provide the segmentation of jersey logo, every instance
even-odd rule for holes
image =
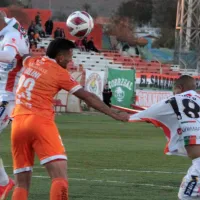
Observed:
[[[1,63],[0,61],[0,69],[5,71],[9,71],[14,68],[15,64],[16,61],[11,62],[13,63]]]
[[[16,43],[16,39],[14,38],[12,38],[12,43]]]
[[[4,39],[4,35],[1,35],[0,37],[0,41],[2,41]]]
[[[5,110],[7,105],[8,105],[8,102],[4,101],[3,101],[0,106],[0,118],[2,116]]]
[[[188,196],[191,196],[196,185],[197,185],[198,177],[196,176],[192,176],[192,179],[188,184],[185,190],[184,194]]]

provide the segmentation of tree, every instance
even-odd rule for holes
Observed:
[[[158,0],[153,0],[153,6],[154,4],[153,13],[153,25],[161,28],[161,36],[154,44],[155,48],[156,47],[174,48],[175,42],[175,33],[176,17],[177,5],[178,1],[176,0],[166,0],[162,1]]]
[[[94,10],[90,4],[86,3],[84,5],[83,3],[83,7],[82,5],[84,11],[88,12],[94,19],[97,18],[98,14],[97,14],[96,10]]]
[[[58,12],[55,12],[52,19],[55,20],[63,22],[65,22],[68,16],[67,14],[61,11],[56,11]]]
[[[9,6],[10,3],[9,0],[0,0],[0,7],[5,7]]]
[[[86,4],[82,4],[84,5],[82,6],[84,10],[85,11],[89,13],[91,9],[91,5],[87,3],[84,3]]]
[[[121,3],[121,4],[118,9],[116,15],[123,17],[127,17],[134,20],[135,23],[140,24],[145,24],[151,21],[152,18],[153,6],[152,0],[129,0],[129,1]]]
[[[153,21],[155,26],[158,26],[162,28],[175,28],[176,21],[177,3],[179,1],[175,0],[163,0],[165,1],[157,0],[153,0]]]

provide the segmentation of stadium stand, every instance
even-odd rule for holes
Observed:
[[[80,51],[79,49],[75,49],[73,53],[73,62],[69,63],[68,68],[68,70],[73,71],[83,71],[86,69],[107,71],[108,68],[123,69],[134,69],[139,73],[150,73],[163,74],[175,76],[188,73],[187,74],[195,76],[199,74],[197,70],[190,70],[180,69],[179,65],[175,65],[167,64],[162,63],[157,60],[147,61],[143,59],[139,56],[138,55],[126,56],[122,55],[119,51],[103,51],[100,53]],[[35,55],[43,55],[45,54],[45,50],[53,39],[54,38],[43,38],[39,44],[37,49],[32,49],[32,54]]]

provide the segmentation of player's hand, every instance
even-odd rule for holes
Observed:
[[[112,118],[116,120],[124,122],[128,122],[130,117],[131,116],[127,113],[123,113],[125,112],[121,113],[123,112],[119,113],[113,113]]]

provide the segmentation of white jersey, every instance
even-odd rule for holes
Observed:
[[[29,54],[29,44],[27,38],[26,33],[24,30],[16,20],[15,18],[5,18],[7,25],[5,28],[0,31],[0,50],[2,51],[6,46],[10,46],[14,48],[15,48],[17,57],[10,63],[0,62],[0,102],[3,101],[10,101],[15,99],[15,95],[14,95],[19,78],[20,74],[20,71],[22,67],[22,58],[25,54]]]
[[[200,95],[194,91],[188,91],[178,95],[173,96],[154,105],[146,110],[130,116],[130,122],[142,121],[149,122],[153,124],[158,127],[162,128],[168,140],[167,145],[165,149],[165,153],[169,155],[175,155],[188,156],[186,151],[185,146],[190,145],[200,144]]]

